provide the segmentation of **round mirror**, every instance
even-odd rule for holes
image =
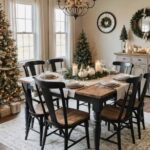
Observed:
[[[150,9],[146,8],[144,9],[138,10],[133,16],[131,20],[131,28],[134,34],[139,37],[143,39],[148,40],[150,39]]]

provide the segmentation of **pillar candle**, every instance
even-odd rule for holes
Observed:
[[[78,65],[77,64],[73,64],[72,69],[72,75],[75,76],[78,74]]]
[[[97,72],[101,72],[102,70],[101,62],[98,60],[95,62],[95,71]]]

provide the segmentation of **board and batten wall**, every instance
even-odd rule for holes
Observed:
[[[93,58],[96,59],[101,59],[107,64],[105,65],[110,65],[115,58],[114,52],[120,52],[121,50],[121,45],[120,34],[123,26],[124,24],[126,28],[129,35],[129,40],[131,44],[135,44],[144,47],[150,47],[150,41],[146,41],[135,36],[132,32],[130,26],[130,21],[135,12],[140,9],[145,8],[150,8],[150,0],[138,0],[134,1],[128,0],[96,0],[96,4],[95,4],[94,8],[90,9],[86,15],[82,17],[81,21],[76,24],[76,27],[77,33],[81,32],[82,27],[83,28],[87,35],[89,43],[90,43],[90,47],[93,53]],[[97,27],[97,19],[100,14],[105,11],[109,11],[113,13],[115,15],[117,23],[115,30],[111,33],[105,34],[99,31]]]

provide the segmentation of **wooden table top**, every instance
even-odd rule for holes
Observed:
[[[87,86],[89,87],[82,88],[78,90],[76,90],[76,94],[77,94],[90,97],[94,98],[99,99],[103,97],[105,97],[111,94],[116,93],[116,89],[115,88],[105,87],[98,84],[94,84],[96,85]]]

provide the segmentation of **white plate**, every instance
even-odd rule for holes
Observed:
[[[48,81],[55,80],[59,80],[60,79],[60,75],[58,73],[50,72],[45,72],[47,73],[42,73],[37,77],[40,79]]]
[[[116,85],[117,87],[118,83],[113,80],[108,81],[110,80],[103,80],[99,82],[100,85],[107,86],[115,86]]]
[[[126,80],[131,77],[130,75],[126,74],[118,74],[120,75],[116,75],[113,79],[117,80],[122,81]]]

